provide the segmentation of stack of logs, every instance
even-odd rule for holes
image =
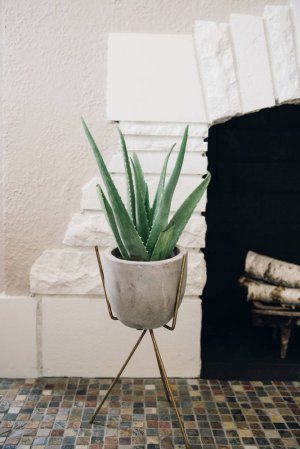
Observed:
[[[279,304],[283,306],[287,306],[300,307],[300,266],[258,254],[250,250],[246,255],[245,270],[245,275],[239,279],[239,284],[247,289],[247,299],[251,301],[261,301],[265,303]]]
[[[267,325],[272,327],[274,338],[277,334],[280,329],[281,341],[281,346],[280,355],[283,360],[286,356],[292,330],[300,321],[300,266],[265,256],[249,251],[246,257],[245,270],[245,275],[239,279],[239,284],[247,289],[247,299],[253,302],[253,325]]]

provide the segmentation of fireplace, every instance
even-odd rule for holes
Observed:
[[[113,33],[101,40],[103,51],[98,52],[98,27],[94,33],[95,45],[89,46],[90,60],[99,61],[93,72],[83,69],[83,88],[82,102],[78,101],[76,88],[74,103],[79,109],[63,127],[64,133],[53,133],[53,115],[44,117],[45,125],[34,144],[28,133],[31,160],[26,160],[30,167],[35,167],[37,154],[44,148],[43,158],[52,157],[40,166],[42,178],[49,176],[49,170],[43,175],[45,167],[53,166],[53,148],[70,148],[64,154],[77,154],[72,160],[77,169],[70,171],[68,163],[62,164],[52,185],[65,185],[64,195],[59,196],[59,213],[55,202],[50,205],[47,189],[34,204],[28,190],[28,203],[42,206],[26,214],[30,224],[26,227],[17,207],[11,204],[10,197],[17,201],[16,186],[22,190],[25,185],[16,170],[11,170],[6,184],[8,197],[6,265],[8,296],[4,295],[0,312],[7,317],[2,327],[3,338],[10,333],[10,317],[20,316],[32,331],[22,334],[22,346],[17,338],[12,341],[15,356],[13,361],[5,348],[0,353],[9,368],[1,375],[40,376],[112,376],[118,369],[123,349],[117,343],[121,340],[131,348],[133,336],[108,321],[93,246],[98,245],[101,250],[114,243],[98,201],[95,189],[97,170],[89,169],[90,153],[78,124],[78,115],[83,114],[102,147],[107,149],[107,161],[124,198],[126,194],[126,180],[122,168],[122,158],[115,145],[117,133],[112,122],[117,122],[126,137],[128,148],[139,153],[146,174],[153,186],[157,184],[158,168],[172,144],[180,141],[185,124],[190,123],[189,142],[177,196],[174,200],[174,210],[181,204],[183,196],[200,182],[207,169],[207,159],[215,181],[211,185],[206,219],[206,196],[196,209],[180,242],[189,252],[187,293],[181,306],[178,333],[159,335],[167,355],[167,373],[174,377],[207,375],[209,356],[211,364],[223,361],[223,372],[234,354],[226,352],[220,344],[229,332],[234,330],[232,347],[238,353],[238,344],[243,348],[242,355],[249,354],[245,345],[251,345],[261,330],[257,329],[247,343],[241,339],[247,331],[254,332],[249,321],[248,307],[244,296],[231,307],[232,294],[243,295],[237,284],[237,279],[243,272],[243,260],[248,249],[284,258],[288,247],[285,243],[293,231],[282,234],[278,246],[274,245],[275,222],[294,230],[297,207],[289,205],[284,196],[288,191],[281,189],[277,196],[270,195],[264,211],[269,220],[267,229],[260,228],[252,186],[283,175],[285,187],[290,184],[296,169],[297,147],[298,106],[278,106],[300,101],[300,3],[296,0],[287,5],[262,5],[259,15],[251,15],[236,5],[229,8],[232,13],[224,18],[224,22],[207,20],[195,10],[184,33],[180,30],[139,33],[140,29]],[[7,118],[4,125],[6,167],[15,167],[15,148],[24,148],[24,136],[10,124],[19,125],[19,108],[10,107],[19,99],[23,105],[23,84],[9,70],[6,77],[12,102],[4,102]],[[259,155],[270,171],[277,164],[273,159],[268,166],[265,151],[278,143],[279,132],[294,124],[294,132],[287,130],[280,138],[290,145],[280,145],[273,154],[281,171],[270,176],[263,164],[253,176],[254,159]],[[126,375],[141,376],[159,376],[145,350],[132,362]],[[24,300],[10,294],[12,285],[25,285],[30,268],[30,295]],[[238,252],[233,244],[233,237],[241,239],[247,233],[258,238],[251,247],[240,242]],[[206,279],[206,261],[208,265],[209,282],[204,295],[204,330],[202,334],[202,294]],[[214,284],[219,285],[224,304],[214,310],[217,293]],[[40,73],[27,75],[32,86],[40,82]],[[260,339],[259,352],[268,343],[269,332]],[[18,257],[20,246],[20,228],[26,257]],[[32,235],[44,236],[38,247],[32,244]],[[227,231],[219,227],[217,212],[228,225]],[[52,240],[53,216],[60,224]],[[209,350],[207,345],[212,335],[218,343]],[[292,261],[296,253],[289,249],[287,260]],[[223,190],[222,198],[214,191],[220,184]],[[291,345],[285,366],[290,362],[293,353]],[[239,181],[239,196],[231,194]],[[29,370],[23,359],[33,360]],[[297,195],[293,190],[288,198],[297,200]],[[285,164],[290,151],[293,163]],[[31,223],[40,225],[33,234]],[[12,85],[21,87],[21,91],[10,90]],[[46,128],[48,147],[39,144],[45,141]],[[209,152],[205,141],[209,132]],[[81,182],[81,202],[77,193]],[[262,249],[272,243],[272,251]],[[219,346],[221,350],[217,354],[213,349]],[[107,45],[107,58],[102,60]],[[100,94],[93,86],[101,86]],[[10,32],[13,45],[15,34]],[[200,369],[203,355],[204,369]],[[60,97],[65,99],[63,88]]]
[[[295,329],[292,336],[286,360],[281,361],[278,341],[273,341],[271,329],[252,326],[251,306],[246,300],[246,293],[238,286],[238,277],[243,273],[246,253],[251,250],[300,265],[300,154],[299,150],[300,134],[300,106],[292,105],[284,105],[235,118],[223,124],[216,125],[210,128],[208,140],[208,165],[213,177],[208,192],[208,200],[206,215],[208,229],[206,239],[205,257],[207,265],[207,282],[203,296],[203,318],[202,351],[203,363],[202,376],[210,378],[271,378],[292,379],[299,378],[300,370],[300,331]]]

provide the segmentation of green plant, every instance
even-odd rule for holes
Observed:
[[[137,154],[130,158],[127,149],[125,140],[121,131],[119,130],[128,188],[128,204],[126,208],[117,190],[100,152],[84,120],[82,119],[84,130],[93,150],[107,193],[108,199],[99,185],[97,185],[97,191],[102,207],[116,240],[122,258],[127,260],[146,261],[153,261],[162,260],[170,257],[182,232],[190,218],[192,213],[205,191],[210,181],[210,172],[186,199],[169,221],[169,217],[172,198],[181,172],[188,136],[188,127],[186,127],[184,133],[174,168],[167,182],[166,177],[167,166],[170,155],[175,145],[173,145],[165,159],[154,200],[151,207],[148,188]]]

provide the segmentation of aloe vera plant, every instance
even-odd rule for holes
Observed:
[[[175,146],[173,145],[166,157],[163,165],[156,193],[152,205],[150,204],[149,191],[137,153],[130,158],[124,137],[120,129],[121,146],[123,155],[128,191],[126,208],[120,196],[98,148],[84,120],[82,119],[84,130],[94,153],[107,194],[107,198],[100,185],[97,185],[97,191],[100,202],[115,238],[120,254],[124,260],[153,261],[162,260],[170,257],[180,237],[194,210],[204,193],[210,181],[210,173],[208,173],[201,183],[196,187],[180,206],[171,219],[169,219],[172,199],[180,174],[184,158],[188,136],[188,125],[185,129],[173,171],[166,181],[167,166],[169,158]]]

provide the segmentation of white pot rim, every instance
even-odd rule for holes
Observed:
[[[175,262],[177,260],[182,258],[185,253],[188,252],[184,249],[176,246],[175,248],[178,252],[179,253],[170,258],[161,260],[159,261],[131,261],[118,258],[111,253],[117,249],[117,247],[112,248],[108,248],[104,251],[105,253],[105,257],[113,262],[123,264],[130,265],[134,265],[155,266],[164,265]]]

